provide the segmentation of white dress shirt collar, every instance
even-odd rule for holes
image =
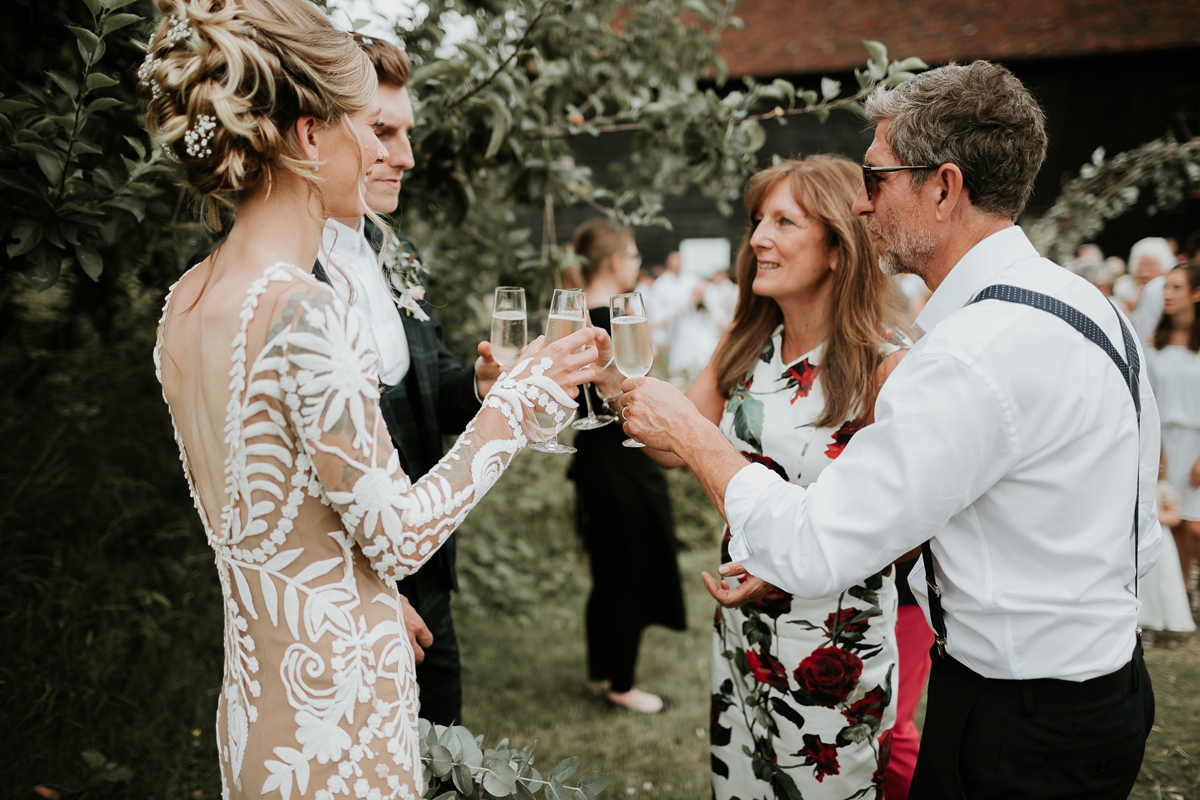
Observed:
[[[1012,225],[985,238],[968,251],[952,269],[929,299],[914,325],[926,334],[932,331],[941,321],[970,302],[978,292],[987,286],[1000,271],[1012,264],[1025,259],[1040,257],[1020,226]]]
[[[324,264],[332,264],[342,269],[352,269],[367,255],[374,261],[374,253],[365,235],[365,226],[360,218],[357,230],[333,218],[327,220],[323,231],[321,259]]]

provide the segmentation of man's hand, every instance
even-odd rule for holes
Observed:
[[[490,342],[484,341],[479,343],[478,348],[479,357],[474,366],[476,387],[480,398],[486,396],[501,373],[502,368],[494,359]]]
[[[731,587],[729,582],[723,579],[719,582],[707,572],[702,572],[702,578],[709,593],[724,607],[733,608],[760,600],[777,587],[746,572],[740,563],[723,565],[720,571],[724,578],[742,577],[740,583]]]
[[[712,425],[701,416],[696,407],[680,390],[668,383],[654,378],[639,377],[627,379],[621,387],[625,393],[615,402],[626,434],[651,448],[678,453],[674,446],[678,436],[694,430],[700,425]]]
[[[421,617],[415,610],[405,596],[400,595],[405,628],[407,632],[414,652],[416,664],[421,664],[425,657],[424,648],[430,646],[434,640],[432,633]]]

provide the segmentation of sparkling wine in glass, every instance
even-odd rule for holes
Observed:
[[[586,320],[586,296],[582,291],[555,289],[552,299],[545,334],[547,345],[565,337],[583,328]],[[558,443],[556,431],[548,441],[531,443],[530,448],[542,452],[558,454],[569,454],[577,452],[575,448]],[[540,428],[553,430],[555,425],[553,416],[541,411],[534,411],[534,417]]]
[[[524,288],[501,286],[496,288],[493,307],[490,341],[494,360],[503,368],[508,368],[515,364],[521,351],[527,343],[527,320]]]
[[[648,374],[653,365],[654,355],[649,323],[641,293],[616,294],[610,298],[611,330],[617,368],[625,377],[640,377]],[[645,445],[628,437],[622,444],[627,447],[644,447]]]

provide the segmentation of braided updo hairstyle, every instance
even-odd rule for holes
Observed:
[[[369,59],[349,33],[338,30],[310,0],[154,0],[163,17],[149,43],[146,59],[138,73],[140,89],[148,104],[146,126],[151,135],[181,167],[183,179],[206,199],[208,224],[219,229],[219,202],[272,181],[273,170],[288,170],[318,185],[320,179],[316,164],[300,157],[294,123],[301,115],[311,115],[324,124],[330,125],[369,106],[376,90],[377,78]]]

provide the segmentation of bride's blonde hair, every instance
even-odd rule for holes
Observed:
[[[286,170],[311,181],[315,189],[320,182],[319,165],[300,157],[294,122],[304,114],[330,126],[369,106],[378,84],[371,62],[349,33],[338,30],[310,0],[154,0],[164,16],[150,41],[146,60],[138,75],[143,96],[149,101],[145,126],[153,137],[180,166],[183,179],[205,198],[208,224],[219,230],[219,203],[270,181],[275,170]]]

